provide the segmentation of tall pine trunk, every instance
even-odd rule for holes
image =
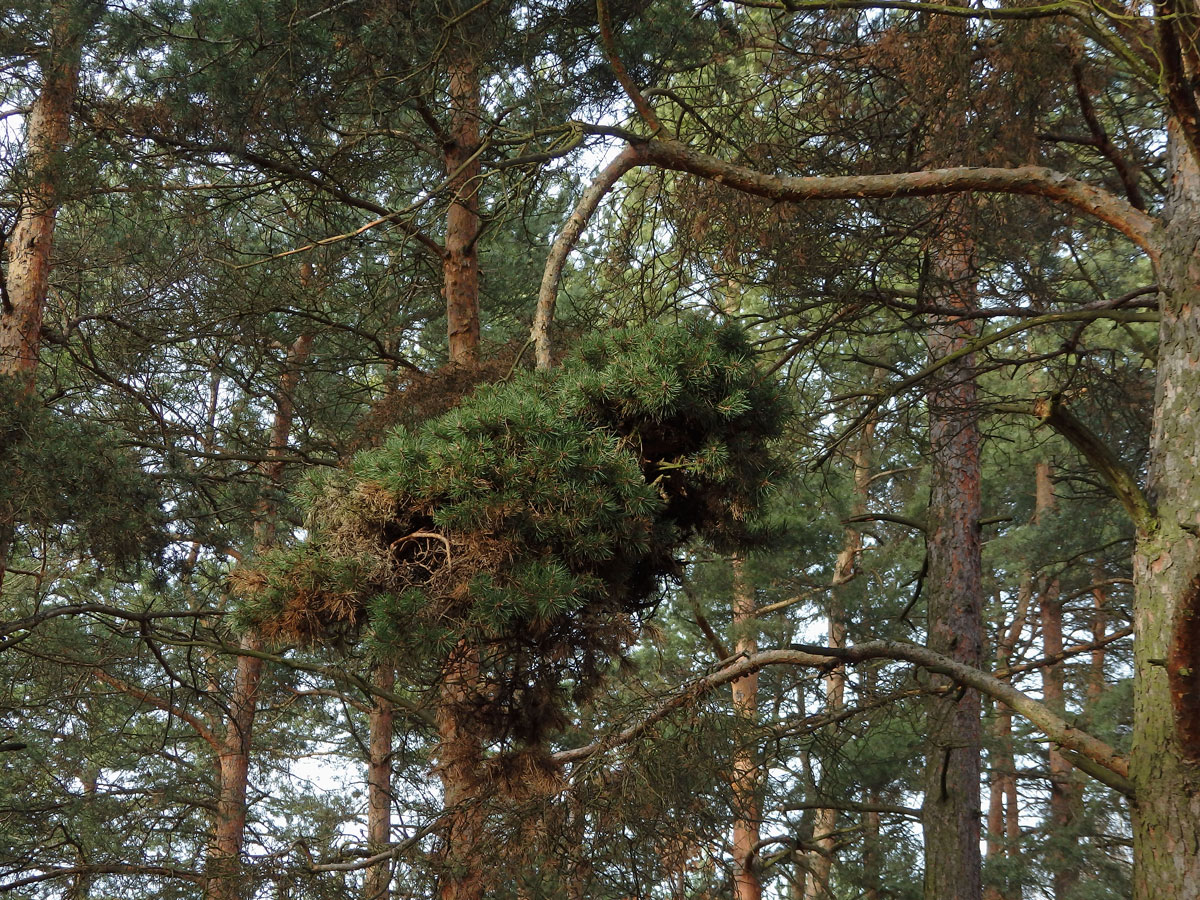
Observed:
[[[761,812],[759,794],[760,773],[753,733],[758,718],[758,673],[753,673],[733,682],[732,687],[734,713],[741,727],[733,757],[731,779],[735,817],[733,826],[734,900],[762,900],[762,886],[755,857],[760,835]],[[758,644],[755,632],[756,608],[754,591],[746,579],[744,561],[737,557],[732,562],[734,591],[733,623],[738,632],[735,651],[739,654],[751,655],[757,652]]]
[[[1158,508],[1156,520],[1139,529],[1134,560],[1135,598],[1135,676],[1134,727],[1129,771],[1138,797],[1133,812],[1134,900],[1200,897],[1200,471],[1196,457],[1200,439],[1200,183],[1200,166],[1187,150],[1177,127],[1172,123],[1168,144],[1170,183],[1161,255],[1157,267],[1161,314],[1156,397],[1149,475],[1149,496]]]
[[[469,365],[477,360],[480,331],[478,238],[480,227],[479,204],[480,164],[476,154],[479,148],[481,95],[479,65],[470,42],[471,34],[465,27],[459,27],[452,37],[454,47],[449,57],[451,119],[444,161],[453,197],[447,213],[443,273],[448,326],[449,354],[451,362]]]
[[[392,798],[391,767],[394,709],[392,702],[384,697],[375,696],[369,713],[368,806],[367,838],[369,852],[373,854],[386,850],[391,840],[391,818]],[[364,880],[364,900],[390,900],[391,860],[385,860],[367,870]],[[392,692],[395,682],[395,667],[389,663],[380,663],[374,668],[373,679],[374,685],[384,691]]]
[[[926,582],[929,647],[967,665],[981,667],[983,652],[982,616],[980,436],[977,421],[974,357],[969,353],[942,367],[934,376],[928,393],[931,479],[927,537],[928,567]],[[939,676],[930,682],[946,692],[931,696],[927,705],[927,759],[923,813],[926,900],[981,900],[980,807],[981,702],[977,691],[955,688]],[[940,305],[967,311],[974,307],[973,247],[965,235],[961,203],[956,202],[950,226],[934,257],[934,278],[944,286]],[[975,331],[971,320],[940,319],[933,322],[928,337],[931,362],[963,350]]]
[[[254,723],[257,712],[264,660],[254,655],[237,655],[233,688],[222,749],[217,759],[217,811],[209,846],[205,894],[206,900],[241,900],[249,895],[249,885],[242,875],[242,860],[248,811],[248,788]],[[259,547],[271,547],[276,541],[278,497],[281,491],[285,464],[284,459],[294,417],[294,396],[303,364],[310,352],[313,335],[301,334],[290,349],[279,387],[276,411],[271,431],[267,462],[263,467],[268,493],[257,509],[255,540]],[[241,649],[256,652],[264,649],[261,640],[252,632],[241,639]]]
[[[1073,854],[1067,849],[1081,813],[1081,789],[1072,765],[1056,746],[1051,745],[1047,751],[1050,791],[1048,824],[1050,829],[1048,862],[1051,872],[1054,898],[1068,898],[1079,878],[1079,870]],[[1058,578],[1048,577],[1042,580],[1039,593],[1039,602],[1044,655],[1052,659],[1063,652],[1063,609]],[[1058,715],[1066,716],[1064,665],[1060,660],[1042,668],[1043,701]],[[1035,468],[1036,501],[1035,520],[1039,525],[1056,507],[1051,468],[1048,462],[1038,462]]]
[[[49,285],[54,227],[60,199],[64,165],[63,156],[69,137],[71,108],[77,93],[83,41],[91,22],[78,13],[94,13],[92,4],[77,10],[72,3],[57,2],[52,5],[52,23],[48,48],[42,61],[42,87],[26,118],[26,166],[30,181],[22,190],[16,223],[5,244],[8,266],[3,278],[4,293],[0,300],[0,375],[13,378],[26,394],[32,394],[41,344],[41,330]],[[17,523],[8,511],[0,515],[0,584],[1,588]]]

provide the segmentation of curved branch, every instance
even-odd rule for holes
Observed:
[[[774,200],[794,202],[825,199],[890,199],[940,195],[963,192],[988,192],[1039,196],[1075,209],[1111,225],[1156,259],[1160,253],[1160,220],[1135,208],[1131,203],[1108,192],[1042,166],[997,167],[961,167],[892,174],[796,177],[767,174],[696,151],[676,141],[659,139],[633,145],[639,163],[679,171],[727,185],[737,190]]]
[[[531,339],[534,344],[537,369],[548,369],[551,364],[551,346],[550,333],[561,275],[567,258],[575,246],[601,201],[623,175],[638,164],[638,158],[633,146],[628,146],[604,168],[583,194],[574,210],[553,244],[547,260],[539,290],[537,306],[531,332]]]
[[[909,662],[987,695],[1025,717],[1054,743],[1094,763],[1090,774],[1122,793],[1132,797],[1133,788],[1128,779],[1128,761],[1106,743],[1070,724],[1047,707],[992,675],[920,645],[891,641],[872,641],[846,648],[794,645],[789,649],[770,650],[743,657],[715,672],[696,680],[665,700],[639,722],[621,731],[583,746],[553,754],[551,761],[561,764],[583,761],[608,750],[630,743],[646,734],[653,726],[674,712],[721,686],[773,665],[784,665],[823,669],[842,663],[853,663],[881,659]]]

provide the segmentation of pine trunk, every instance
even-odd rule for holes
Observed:
[[[466,29],[460,28],[454,38],[460,45],[449,60],[451,118],[449,138],[445,151],[445,162],[452,198],[447,215],[443,274],[448,326],[450,362],[469,365],[477,361],[480,337],[479,264],[477,243],[480,227],[479,205],[480,167],[478,159],[480,110],[481,102],[478,63],[467,41]]]
[[[206,900],[240,900],[250,895],[251,887],[243,876],[242,863],[248,808],[249,773],[254,721],[257,713],[264,660],[253,655],[239,655],[236,662],[233,693],[229,703],[230,714],[222,749],[217,761],[218,790],[217,813],[209,846],[205,893]],[[312,334],[301,334],[290,349],[280,384],[266,463],[262,467],[268,491],[257,510],[255,540],[259,547],[272,546],[276,539],[276,520],[285,464],[284,459],[294,417],[294,397],[302,366],[312,348]],[[258,652],[263,649],[262,641],[251,632],[242,638],[241,648]]]
[[[376,696],[369,714],[368,805],[368,851],[373,854],[386,850],[391,841],[391,762],[394,714],[392,701]],[[368,869],[364,881],[364,900],[390,900],[391,861],[384,861]],[[375,670],[373,680],[376,687],[391,693],[395,683],[395,668],[389,664],[379,664]]]
[[[68,142],[71,110],[77,91],[85,22],[74,21],[66,4],[55,4],[50,46],[42,68],[44,80],[27,118],[27,167],[31,181],[22,192],[18,217],[7,243],[8,267],[5,280],[6,292],[0,312],[0,374],[17,378],[31,391],[38,362],[44,308],[48,292],[54,228],[60,197],[64,164],[62,156]]]
[[[732,764],[731,778],[735,816],[733,828],[734,900],[762,900],[762,886],[755,857],[760,835],[759,767],[752,732],[757,722],[758,674],[754,673],[732,683],[733,707],[743,733],[738,736]],[[757,653],[758,645],[753,629],[756,616],[755,595],[746,579],[743,560],[735,558],[733,562],[734,590],[733,624],[739,632],[736,644],[736,653],[750,655]]]
[[[0,281],[5,290],[0,298],[0,376],[12,377],[26,393],[32,393],[39,359],[42,323],[49,284],[54,226],[60,199],[64,152],[69,136],[71,110],[77,91],[83,40],[89,23],[71,19],[72,10],[62,3],[55,3],[48,51],[42,65],[42,87],[28,114],[26,128],[26,166],[31,180],[21,193],[16,223],[3,248],[7,253],[8,266]],[[2,587],[17,524],[10,512],[0,516],[0,583]],[[19,473],[9,473],[9,477],[19,477]]]
[[[1169,136],[1168,152],[1171,174],[1163,248],[1158,267],[1161,315],[1154,427],[1151,444],[1149,495],[1157,507],[1157,524],[1138,533],[1134,562],[1135,592],[1135,673],[1134,728],[1129,772],[1137,795],[1133,818],[1134,900],[1200,897],[1200,538],[1200,470],[1195,459],[1200,441],[1200,242],[1200,170],[1174,125]]]
[[[968,354],[944,366],[934,377],[928,395],[932,479],[927,534],[928,570],[926,581],[929,647],[967,665],[981,667],[983,653],[981,544],[979,523],[981,512],[980,446],[973,355]],[[930,697],[927,708],[928,749],[923,814],[926,900],[981,900],[980,807],[981,704],[977,691],[956,689],[940,676],[930,681],[947,692]],[[957,221],[935,253],[935,278],[947,287],[940,303],[966,310],[974,307],[972,248]],[[974,333],[971,319],[933,321],[929,337],[931,362],[962,350]]]
[[[251,656],[237,656],[234,690],[229,705],[231,713],[222,750],[217,761],[219,788],[216,819],[210,844],[205,896],[207,900],[242,900],[250,894],[242,876],[242,859],[248,810],[248,784],[253,725],[257,710],[258,690],[263,668],[263,659]],[[252,635],[247,635],[241,642],[242,649],[262,650],[261,642]]]
[[[484,863],[481,857],[485,833],[485,816],[480,804],[482,788],[482,739],[474,718],[475,710],[470,701],[478,680],[478,666],[474,650],[460,646],[452,656],[442,680],[437,717],[439,744],[438,774],[442,783],[447,825],[443,832],[442,860],[444,868],[440,879],[439,900],[482,900],[485,892]]]

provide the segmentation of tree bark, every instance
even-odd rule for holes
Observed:
[[[1019,853],[1019,813],[1017,808],[1016,775],[1012,736],[1012,710],[1004,703],[994,703],[996,713],[994,739],[995,749],[989,786],[989,810],[987,824],[987,858],[1014,857]],[[1017,605],[1012,622],[1001,631],[996,648],[996,669],[1001,670],[1009,668],[1013,651],[1025,625],[1032,596],[1032,582],[1026,577],[1020,586]],[[1020,884],[1006,884],[990,886],[985,892],[985,900],[1020,900],[1021,892]]]
[[[1200,745],[1195,730],[1200,720],[1200,645],[1195,631],[1200,618],[1200,474],[1195,450],[1200,441],[1200,416],[1196,404],[1200,387],[1200,170],[1173,122],[1167,139],[1170,182],[1163,247],[1157,274],[1162,293],[1155,410],[1147,491],[1158,512],[1154,527],[1139,529],[1134,561],[1135,599],[1134,626],[1135,683],[1134,724],[1129,772],[1138,798],[1133,810],[1134,900],[1200,896]]]
[[[391,762],[394,716],[394,705],[384,697],[375,696],[369,715],[368,804],[368,851],[373,854],[386,850],[391,843],[391,815],[392,801],[391,778]],[[368,869],[364,879],[364,900],[390,900],[391,860],[386,860]],[[385,691],[392,692],[395,682],[395,669],[393,665],[382,663],[376,666],[373,676],[374,685]]]
[[[257,712],[264,660],[258,656],[240,655],[236,659],[233,690],[229,705],[230,714],[221,750],[217,758],[217,812],[209,847],[205,887],[205,900],[241,900],[249,895],[251,887],[243,877],[242,860],[248,811],[248,790],[254,720]],[[255,526],[255,540],[259,547],[269,547],[276,542],[277,501],[282,488],[285,455],[294,417],[294,397],[301,369],[311,350],[313,335],[301,334],[290,348],[278,390],[276,410],[269,439],[268,460],[262,468],[269,492],[259,504]],[[263,650],[262,641],[252,632],[241,637],[241,648],[253,651]]]
[[[1080,813],[1081,795],[1074,768],[1055,745],[1048,747],[1048,768],[1050,779],[1048,854],[1047,862],[1051,871],[1053,892],[1055,898],[1067,898],[1079,879],[1079,871],[1073,855],[1065,850],[1075,828]],[[1044,657],[1055,658],[1063,651],[1063,613],[1058,579],[1051,577],[1043,580],[1039,594],[1039,601]],[[1066,715],[1064,669],[1060,659],[1042,668],[1043,702],[1060,716]],[[1036,500],[1035,505],[1035,522],[1039,524],[1056,508],[1051,468],[1048,462],[1038,462],[1035,467]]]
[[[850,525],[845,529],[843,546],[836,560],[831,588],[828,621],[828,643],[831,648],[842,648],[846,645],[845,600],[846,588],[855,577],[858,558],[863,546],[861,531]],[[822,900],[831,896],[829,882],[835,844],[833,834],[837,827],[838,810],[822,808],[815,811],[812,837],[818,849],[810,857],[809,869],[805,879],[804,900]],[[875,428],[875,418],[865,422],[858,438],[852,460],[854,499],[851,506],[851,519],[865,515],[870,474],[870,460]],[[836,714],[844,708],[846,676],[844,666],[830,669],[825,681],[825,714]]]
[[[0,376],[12,377],[27,396],[33,392],[40,350],[42,325],[49,284],[54,227],[60,199],[64,169],[63,154],[69,140],[71,108],[77,93],[83,42],[92,20],[76,18],[70,3],[54,2],[48,49],[42,62],[42,86],[26,119],[26,165],[30,181],[21,193],[20,206],[14,228],[5,245],[8,261],[7,273],[0,273],[0,284],[4,289],[0,299]],[[17,523],[8,512],[0,516],[0,584],[2,588]],[[93,8],[85,7],[90,17]]]
[[[42,87],[29,113],[26,127],[27,147],[26,165],[31,180],[21,194],[21,206],[14,229],[7,242],[8,264],[4,302],[0,311],[0,374],[16,378],[31,392],[39,357],[42,323],[49,284],[54,227],[61,196],[61,185],[65,169],[62,156],[69,138],[71,108],[76,98],[83,41],[92,22],[80,18],[71,4],[56,1],[53,5],[53,20],[48,50],[42,63]]]
[[[733,709],[741,727],[737,736],[731,770],[735,817],[733,826],[734,900],[762,900],[762,886],[755,858],[755,851],[760,838],[761,804],[759,798],[760,772],[752,732],[757,723],[758,673],[753,672],[732,683]],[[758,650],[757,638],[753,630],[756,617],[755,593],[746,578],[743,560],[735,557],[732,564],[734,585],[733,623],[738,632],[735,653],[752,657]]]
[[[973,355],[967,353],[939,370],[928,391],[931,479],[927,540],[928,570],[926,581],[928,618],[928,647],[969,666],[980,667],[983,653],[982,613],[980,436],[978,429]],[[923,814],[926,900],[982,900],[982,880],[980,848],[981,704],[978,692],[968,689],[930,698],[927,707],[928,746]],[[946,235],[934,253],[934,279],[946,288],[940,307],[969,310],[974,307],[973,245],[965,233],[960,204],[956,204]],[[934,320],[927,340],[932,362],[962,350],[974,335],[973,320]],[[945,679],[932,679],[935,685],[947,685]]]
[[[443,831],[442,861],[444,868],[440,881],[439,900],[482,900],[485,891],[484,862],[481,857],[485,831],[484,813],[479,804],[481,793],[482,738],[478,730],[470,700],[478,681],[478,666],[474,649],[461,645],[454,652],[443,676],[436,718],[439,742],[437,771],[443,786],[444,807],[447,811],[447,826]]]
[[[454,47],[448,58],[451,119],[444,154],[444,161],[452,197],[447,214],[443,269],[443,287],[446,304],[450,362],[469,365],[477,361],[480,338],[480,316],[479,293],[480,272],[477,240],[480,232],[479,195],[481,169],[477,154],[479,149],[481,100],[479,67],[468,30],[460,25],[451,37]]]

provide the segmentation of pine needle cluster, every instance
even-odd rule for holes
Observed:
[[[97,564],[131,570],[165,547],[163,502],[156,483],[133,453],[124,449],[114,433],[84,418],[56,412],[40,405],[19,380],[0,375],[0,515],[0,531],[31,530],[43,539],[60,545],[63,553],[87,555]]]
[[[556,720],[567,691],[579,699],[636,633],[639,620],[656,605],[663,579],[678,568],[677,554],[696,536],[724,549],[747,546],[766,537],[759,515],[766,494],[781,476],[782,466],[771,448],[790,412],[778,389],[755,370],[747,340],[741,330],[693,316],[676,325],[620,329],[586,340],[552,373],[523,372],[507,383],[482,387],[453,410],[414,427],[396,427],[377,448],[358,453],[343,470],[310,477],[302,495],[309,533],[303,544],[268,554],[235,576],[243,595],[242,622],[281,642],[321,642],[352,637],[368,624],[367,636],[379,655],[429,665],[432,682],[456,647],[471,646],[480,663],[477,705],[494,733],[532,740]]]

